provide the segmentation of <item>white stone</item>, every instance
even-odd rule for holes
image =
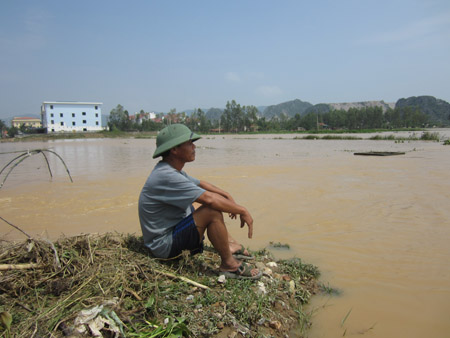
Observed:
[[[265,286],[263,282],[259,281],[258,284],[258,293],[262,294],[266,294],[267,292]]]
[[[218,279],[218,283],[224,283],[226,282],[226,278],[225,275],[220,275]]]
[[[269,262],[265,265],[271,268],[273,268],[277,267],[277,263],[272,261],[273,262]]]

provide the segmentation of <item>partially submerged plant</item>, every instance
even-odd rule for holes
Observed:
[[[50,177],[54,177],[53,176],[47,156],[45,152],[53,154],[58,157],[63,164],[69,177],[71,182],[73,182],[72,178],[70,174],[69,170],[61,156],[54,151],[47,149],[36,149],[32,150],[22,151],[11,152],[14,153],[22,153],[15,157],[2,168],[0,172],[0,177],[9,166],[9,169],[0,185],[0,189],[2,188],[6,180],[12,171],[20,164],[26,159],[34,155],[42,154],[46,162]],[[8,153],[0,153],[1,154],[10,154]]]
[[[439,142],[440,138],[440,134],[437,132],[431,132],[425,131],[420,138],[421,140],[428,141],[434,141]]]
[[[271,247],[276,248],[286,249],[290,249],[290,245],[286,243],[287,244],[285,244],[278,242],[272,242],[271,240],[270,245]]]

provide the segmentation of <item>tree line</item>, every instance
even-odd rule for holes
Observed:
[[[420,128],[427,127],[430,123],[429,115],[422,112],[419,108],[410,106],[397,107],[385,111],[380,107],[351,108],[347,110],[311,111],[304,115],[296,114],[292,117],[282,114],[269,119],[261,116],[256,106],[242,106],[234,100],[227,101],[225,109],[215,116],[210,116],[201,109],[196,109],[189,115],[184,112],[178,114],[174,108],[167,113],[156,114],[156,119],[142,118],[149,115],[142,110],[132,118],[126,109],[120,104],[115,108],[111,110],[108,120],[109,131],[159,131],[166,125],[173,123],[183,123],[194,131],[203,133],[214,132],[224,132],[229,133],[250,132],[254,131],[263,132],[297,131],[302,130],[311,131],[327,129],[334,130],[392,129],[411,128]],[[14,137],[18,132],[35,133],[33,129],[23,125],[19,128],[8,126],[0,119],[0,131],[10,137]]]
[[[155,119],[132,120],[128,112],[120,104],[110,112],[108,124],[110,130],[133,131],[158,131],[168,124],[175,123],[183,123],[192,130],[205,133],[209,131],[235,133],[253,131],[267,132],[274,131],[292,131],[305,130],[309,131],[322,129],[341,130],[382,129],[413,128],[425,128],[429,122],[429,117],[417,108],[411,107],[404,107],[392,109],[385,111],[380,107],[351,108],[347,110],[331,110],[327,112],[316,112],[312,111],[302,116],[296,113],[294,117],[284,115],[276,116],[269,120],[264,117],[260,117],[258,109],[254,106],[242,106],[234,100],[228,101],[220,117],[208,118],[207,114],[201,109],[196,109],[188,116],[185,112],[178,113],[172,108],[168,114],[158,113]],[[146,113],[141,109],[140,116]]]

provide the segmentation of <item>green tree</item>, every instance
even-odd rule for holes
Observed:
[[[307,130],[313,130],[317,129],[317,123],[318,117],[316,113],[312,112],[303,116],[301,123],[301,127],[302,127]]]
[[[235,100],[230,101],[232,102],[227,101],[226,107],[221,117],[221,125],[224,130],[230,132],[238,132],[244,130],[244,123],[245,119],[244,110]]]
[[[246,131],[252,130],[252,127],[256,126],[258,119],[258,108],[252,105],[250,106],[244,106],[244,127]]]
[[[11,128],[7,129],[8,135],[10,137],[14,137],[18,134],[19,130],[19,129],[13,126]]]
[[[121,129],[128,123],[129,118],[128,117],[128,113],[125,113],[124,107],[122,105],[118,104],[115,108],[110,111],[110,114],[108,120],[108,125],[110,130],[123,130],[125,129]]]
[[[166,123],[168,124],[177,123],[179,118],[178,114],[176,113],[176,109],[174,108],[172,108],[166,116]]]
[[[7,133],[8,129],[4,121],[2,120],[0,120],[0,136],[1,134],[0,138],[4,136],[3,135],[6,130]]]

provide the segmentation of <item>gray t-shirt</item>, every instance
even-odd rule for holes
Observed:
[[[188,175],[183,171],[178,171],[166,162],[160,161],[155,167],[148,178],[140,194],[139,201],[139,217],[145,244],[156,257],[167,258],[170,252],[172,244],[172,233],[173,229],[180,221],[191,213],[191,204],[206,191],[199,187],[200,181]]]

